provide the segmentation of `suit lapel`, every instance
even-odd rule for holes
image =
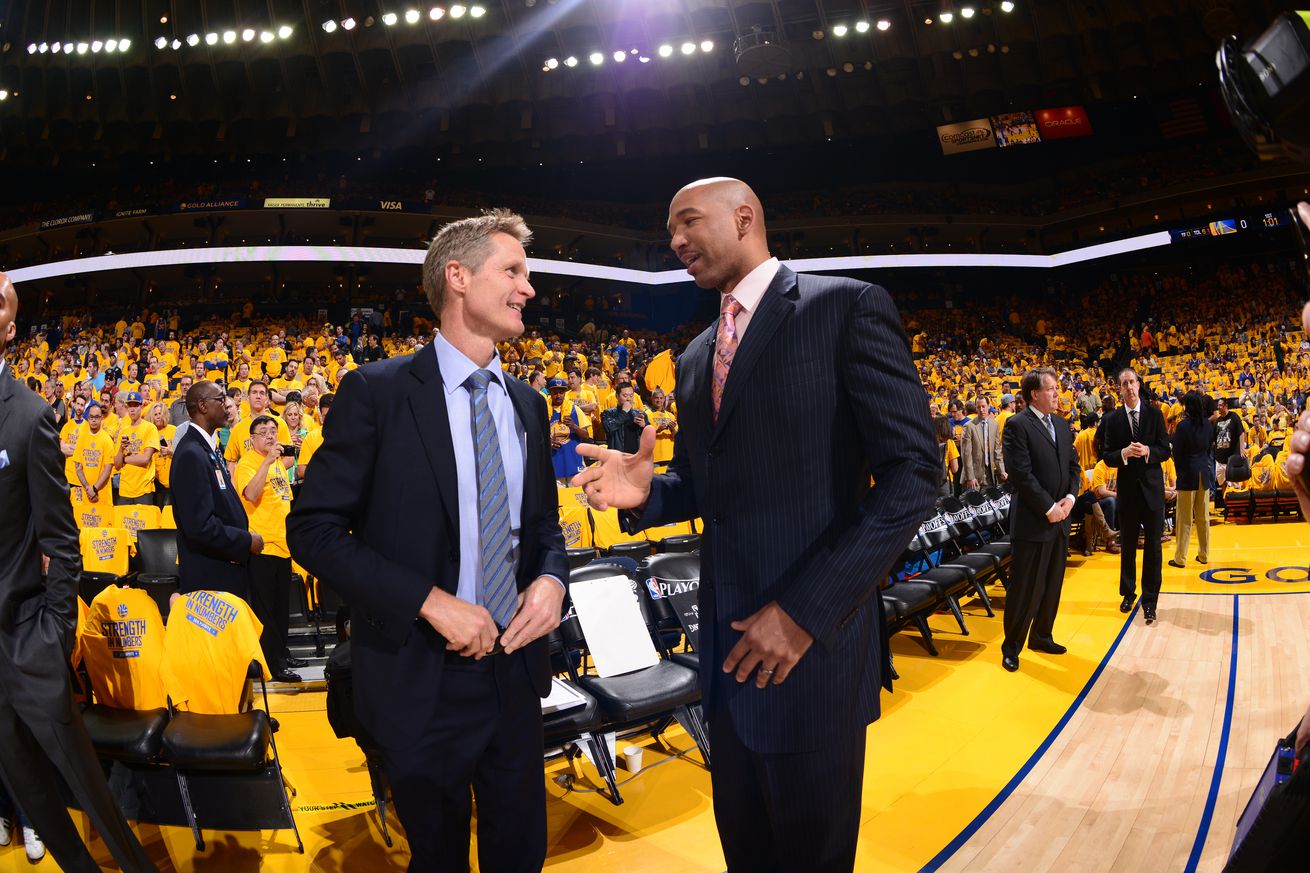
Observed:
[[[678,384],[683,395],[680,402],[679,414],[683,419],[678,426],[686,431],[703,425],[706,435],[712,426],[711,384],[712,374],[711,369],[715,343],[715,325],[711,325],[704,333],[693,340],[680,359],[678,369]]]
[[[456,463],[447,414],[444,385],[441,379],[434,345],[430,343],[415,355],[409,371],[415,380],[410,384],[409,403],[427,459],[438,484],[438,493],[452,529],[458,530],[458,488]]]
[[[4,433],[4,424],[11,410],[13,394],[15,387],[18,383],[12,374],[10,365],[6,364],[4,371],[0,376],[0,433]]]
[[[520,526],[528,516],[528,508],[535,505],[535,490],[540,474],[539,466],[541,454],[533,449],[545,440],[544,425],[540,415],[533,411],[532,395],[536,393],[531,388],[512,376],[505,375],[505,384],[515,412],[525,431],[524,459],[525,469],[521,499]]]
[[[750,374],[760,359],[777,329],[795,308],[793,299],[797,284],[796,273],[781,265],[777,273],[761,298],[757,309],[751,316],[746,335],[742,338],[735,356],[725,385],[718,419],[713,425],[711,443],[720,435],[733,409],[748,386]]]

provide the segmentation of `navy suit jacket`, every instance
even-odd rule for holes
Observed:
[[[293,558],[353,606],[352,651],[356,708],[364,727],[385,747],[410,745],[428,729],[435,718],[447,643],[418,613],[433,585],[456,595],[459,569],[459,512],[458,498],[456,461],[447,416],[445,394],[435,350],[430,344],[415,354],[369,364],[345,375],[324,426],[324,442],[315,454],[287,521],[288,542]],[[551,458],[544,397],[514,377],[505,380],[516,414],[526,430],[525,472],[520,520],[519,590],[546,573],[567,581],[568,565],[558,518],[558,499]],[[547,638],[538,639],[522,651],[534,687],[543,698],[549,693],[551,676]]]
[[[178,532],[179,590],[184,593],[199,590],[219,590],[229,592],[249,601],[251,584],[249,569],[251,536],[246,512],[224,462],[217,460],[208,442],[196,426],[186,429],[176,448],[170,475],[170,486],[174,499],[174,514]],[[219,487],[219,475],[226,487]]]
[[[702,695],[708,700],[723,693],[737,733],[749,748],[763,753],[816,750],[829,742],[834,728],[862,728],[880,715],[879,689],[890,686],[889,654],[878,587],[933,504],[941,473],[926,401],[895,306],[885,289],[847,278],[798,275],[783,266],[763,296],[738,348],[726,385],[717,422],[712,420],[710,391],[716,324],[706,329],[679,358],[676,392],[680,421],[669,473],[655,477],[648,502],[635,524],[646,528],[700,516],[704,521],[700,602]],[[729,626],[775,601],[816,639],[784,683],[761,690],[722,674],[721,664],[741,635]]]

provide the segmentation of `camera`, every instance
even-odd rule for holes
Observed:
[[[297,449],[294,445],[283,445],[281,453],[282,457],[296,457]]]
[[[1263,160],[1290,159],[1310,164],[1310,12],[1285,12],[1261,35],[1241,46],[1233,35],[1224,39],[1216,56],[1222,96],[1237,128],[1248,145]]]

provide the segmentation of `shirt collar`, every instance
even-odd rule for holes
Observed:
[[[433,343],[437,357],[444,388],[447,395],[453,394],[456,389],[462,388],[470,375],[477,369],[486,369],[490,372],[493,381],[500,385],[503,391],[508,394],[498,353],[494,351],[491,361],[483,368],[479,366],[448,341],[438,330],[434,335]]]
[[[2,376],[5,370],[6,362],[4,358],[0,357],[0,376]]]
[[[758,306],[763,295],[775,277],[780,267],[780,263],[776,257],[771,257],[756,267],[739,282],[731,293],[734,298],[741,306],[745,312],[752,313]]]

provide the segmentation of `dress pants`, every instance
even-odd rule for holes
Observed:
[[[769,754],[750,751],[739,737],[725,706],[716,703],[709,715],[709,737],[713,754],[711,774],[715,818],[729,873],[849,873],[854,867],[860,819],[867,728],[863,725],[836,730],[820,750],[791,753]],[[715,694],[716,701],[724,701],[725,694]],[[730,675],[721,680],[736,682]]]
[[[470,859],[470,815],[476,798],[479,869],[488,873],[540,873],[546,857],[545,779],[543,772],[543,729],[539,698],[532,685],[521,650],[509,655],[495,655],[476,661],[448,652],[442,673],[435,718],[412,746],[382,748],[397,814],[406,832],[411,852],[410,873],[468,873]]]
[[[1136,500],[1125,499],[1120,495],[1118,506],[1121,554],[1120,596],[1136,594],[1136,566],[1137,544],[1139,531],[1144,533],[1141,579],[1141,601],[1144,606],[1156,607],[1162,579],[1162,553],[1161,540],[1164,530],[1163,512],[1155,510]]]
[[[1003,616],[1004,628],[1002,655],[1017,658],[1026,641],[1049,643],[1053,641],[1052,630],[1059,604],[1067,559],[1068,535],[1062,528],[1048,541],[1012,540],[1013,559]]]
[[[250,560],[252,588],[250,605],[263,626],[260,641],[261,649],[270,671],[275,675],[284,671],[287,648],[286,642],[289,631],[289,604],[291,580],[291,559],[262,554],[252,555]]]
[[[128,825],[109,790],[102,768],[66,685],[68,720],[60,722],[49,713],[27,704],[16,706],[5,684],[23,681],[20,672],[6,663],[0,683],[0,767],[10,796],[20,804],[60,869],[69,873],[98,873],[100,868],[89,852],[67,810],[60,788],[61,776],[122,869],[131,873],[157,873],[157,869]]]
[[[1197,560],[1209,560],[1209,492],[1206,488],[1194,490],[1179,490],[1177,500],[1176,548],[1174,558],[1176,562],[1185,564],[1187,551],[1189,550],[1191,534],[1194,528],[1197,534],[1198,545]]]

